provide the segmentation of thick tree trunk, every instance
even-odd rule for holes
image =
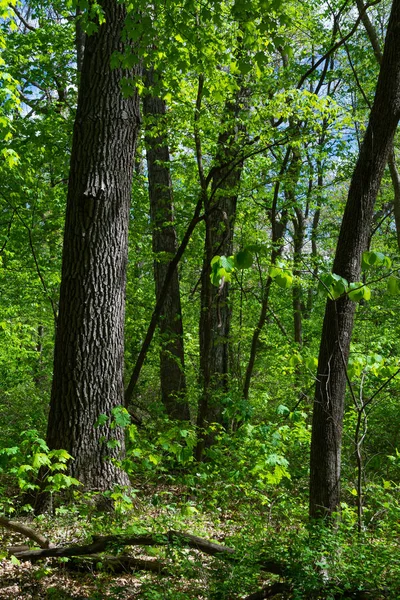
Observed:
[[[172,185],[169,168],[169,152],[163,120],[166,114],[166,104],[164,100],[151,94],[151,87],[154,82],[153,72],[149,71],[146,76],[148,91],[143,100],[143,109],[146,120],[146,137],[150,210],[152,226],[152,244],[155,257],[154,270],[156,293],[156,301],[160,298],[170,261],[177,251],[177,239],[173,215]],[[160,354],[160,373],[162,400],[169,417],[188,421],[190,417],[189,407],[185,397],[186,387],[184,367],[184,356],[183,333],[180,293],[178,271],[175,267],[160,316],[159,328],[162,347]]]
[[[367,246],[375,201],[400,116],[400,0],[393,0],[381,68],[370,118],[353,176],[338,241],[333,271],[350,281],[360,280],[361,255]],[[310,474],[310,516],[314,518],[329,515],[338,510],[340,498],[341,449],[346,373],[355,309],[355,304],[345,296],[335,302],[327,300],[320,348],[318,372],[315,395],[312,431]]]
[[[219,147],[216,167],[213,174],[211,199],[205,207],[206,215],[206,230],[204,256],[201,283],[201,306],[199,330],[200,334],[200,366],[202,393],[199,401],[197,422],[200,437],[196,452],[196,459],[201,460],[204,448],[212,444],[213,435],[202,435],[202,430],[213,422],[223,424],[223,406],[222,397],[228,390],[229,356],[229,341],[231,317],[231,308],[229,302],[229,284],[225,283],[218,289],[212,285],[210,278],[210,262],[215,255],[231,255],[233,251],[233,235],[238,193],[242,169],[242,164],[235,165],[239,151],[236,119],[239,111],[239,96],[234,104],[228,104],[227,111],[232,120],[232,125],[220,135],[218,143]]]
[[[59,314],[55,345],[54,372],[47,437],[50,448],[64,448],[74,457],[69,471],[82,482],[86,488],[105,490],[116,484],[128,484],[128,478],[112,464],[112,459],[119,456],[124,446],[123,432],[117,428],[112,430],[107,426],[95,427],[99,414],[110,415],[112,408],[123,404],[124,320],[128,225],[134,154],[139,124],[138,96],[125,98],[120,90],[122,77],[131,77],[134,73],[109,67],[112,53],[125,50],[120,38],[125,18],[125,7],[114,0],[102,0],[101,5],[105,14],[105,22],[86,42],[73,138],[64,240]]]

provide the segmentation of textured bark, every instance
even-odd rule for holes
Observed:
[[[54,370],[47,438],[50,448],[64,448],[74,457],[69,471],[89,489],[109,489],[115,484],[128,484],[128,478],[112,464],[111,459],[118,457],[124,446],[123,432],[118,429],[111,430],[108,426],[94,427],[100,414],[110,415],[112,409],[123,403],[124,321],[128,225],[134,154],[139,122],[138,96],[124,98],[121,92],[121,78],[133,76],[133,72],[110,68],[110,58],[114,52],[124,50],[121,38],[125,17],[125,7],[114,0],[102,0],[106,21],[86,42],[73,138],[65,225],[59,314],[55,345]],[[107,443],[113,439],[120,447],[110,449]]]
[[[199,330],[200,334],[200,368],[202,392],[199,402],[197,424],[200,432],[212,422],[223,424],[223,408],[222,397],[228,390],[229,356],[229,341],[231,317],[231,308],[229,302],[229,284],[225,283],[218,289],[212,285],[210,278],[210,262],[215,255],[231,255],[233,251],[233,237],[237,200],[242,168],[241,162],[234,166],[239,154],[238,137],[238,125],[235,121],[239,111],[239,93],[236,102],[227,105],[226,112],[231,121],[227,130],[219,136],[218,145],[217,165],[213,172],[211,200],[206,201],[206,226],[204,256],[201,283],[201,306]],[[200,436],[196,452],[197,459],[201,460],[204,448],[209,446],[213,441],[213,435]]]
[[[381,68],[369,122],[352,179],[337,246],[333,271],[350,281],[356,281],[360,279],[362,253],[367,247],[375,201],[400,116],[400,0],[393,0]],[[313,417],[310,468],[310,517],[315,518],[329,516],[338,509],[340,501],[341,446],[346,382],[346,371],[356,305],[345,296],[335,302],[327,300],[321,340]]]
[[[152,225],[152,246],[155,257],[154,270],[156,300],[160,299],[170,260],[177,252],[177,239],[173,214],[173,196],[169,165],[170,160],[165,127],[166,104],[164,100],[151,94],[154,77],[152,69],[145,75],[148,91],[143,100],[143,110],[146,121],[146,144],[151,221]],[[160,354],[160,375],[162,399],[168,415],[175,419],[188,420],[190,416],[189,407],[185,397],[186,387],[184,363],[183,329],[178,271],[175,267],[160,315],[159,328],[162,346]]]
[[[398,248],[400,249],[400,175],[397,168],[394,149],[393,146],[389,154],[388,164],[393,186],[394,197],[393,198],[393,209],[395,220],[396,232]],[[372,46],[377,61],[380,66],[383,57],[378,36],[376,30],[369,18],[362,0],[356,0],[357,6],[364,26]]]

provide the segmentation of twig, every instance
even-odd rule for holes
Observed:
[[[16,7],[11,4],[9,4],[9,6],[27,29],[31,31],[35,31],[37,30],[36,27],[35,27],[28,23],[24,17]]]
[[[312,65],[300,79],[296,89],[300,89],[304,82],[326,59],[350,39],[357,29],[362,19],[363,14],[370,7],[379,3],[382,0],[376,0],[365,5],[363,13],[359,15],[353,27],[347,35],[342,38],[335,44],[317,61]]]

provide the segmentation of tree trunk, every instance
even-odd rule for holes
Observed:
[[[283,209],[280,219],[278,219],[278,203],[282,179],[288,167],[291,152],[291,148],[287,148],[274,188],[274,192],[272,205],[270,213],[272,240],[271,265],[274,265],[276,261],[282,253],[283,247],[282,238],[286,229],[288,218],[288,213],[286,209]],[[259,338],[266,321],[269,305],[270,290],[272,283],[272,279],[268,276],[262,295],[262,299],[260,315],[252,336],[251,347],[243,385],[243,398],[247,401],[249,397],[250,387],[252,377],[259,343]]]
[[[287,203],[292,209],[293,214],[292,218],[293,232],[293,259],[294,267],[293,274],[297,277],[301,276],[301,268],[302,256],[305,234],[306,220],[301,207],[300,207],[296,198],[296,188],[300,176],[301,166],[301,155],[298,149],[293,149],[293,156],[287,174],[287,179],[284,186]],[[303,335],[302,331],[303,327],[302,320],[303,314],[302,291],[301,286],[295,282],[292,289],[293,322],[294,326],[294,338],[295,342],[302,346],[303,340]]]
[[[400,0],[394,0],[388,26],[384,52],[374,101],[369,122],[352,179],[337,246],[333,271],[351,282],[360,279],[362,253],[367,247],[375,200],[377,195],[400,115]],[[318,372],[314,404],[310,466],[310,517],[315,518],[332,515],[339,508],[340,490],[341,449],[346,373],[355,309],[355,304],[345,296],[335,301],[327,300],[320,347]]]
[[[128,477],[113,465],[112,459],[118,457],[124,448],[123,431],[107,426],[95,427],[99,414],[110,414],[113,408],[123,403],[124,321],[128,226],[134,155],[139,123],[138,95],[125,98],[120,90],[122,77],[133,77],[133,71],[109,68],[112,53],[124,51],[121,36],[126,14],[124,6],[114,0],[104,0],[100,3],[105,15],[105,22],[86,41],[72,147],[64,239],[59,315],[55,342],[54,373],[47,436],[49,448],[65,448],[74,458],[69,471],[89,489],[110,489],[115,484],[128,484]]]
[[[213,422],[223,424],[223,408],[222,397],[228,390],[229,356],[229,341],[231,317],[231,308],[229,302],[229,284],[225,283],[217,290],[210,281],[210,262],[215,255],[231,255],[233,251],[233,235],[238,193],[242,169],[242,163],[235,165],[239,151],[237,131],[238,127],[239,95],[233,104],[228,103],[226,112],[232,119],[230,126],[219,136],[218,145],[217,166],[213,172],[211,199],[205,207],[206,217],[206,229],[204,255],[201,283],[200,344],[200,366],[202,393],[199,403],[197,423],[199,430],[199,440],[196,451],[196,459],[201,460],[204,448],[210,446],[214,437],[209,434],[202,436],[202,430]]]
[[[317,235],[321,212],[321,196],[323,189],[324,182],[323,177],[323,170],[321,161],[317,161],[317,194],[316,205],[312,221],[311,230],[311,237],[310,235],[311,243],[312,273],[314,281],[316,282],[318,277],[318,265],[317,261],[318,257],[317,244]],[[307,295],[307,305],[306,310],[307,318],[309,318],[312,312],[314,296],[315,292],[311,286]]]
[[[302,251],[304,243],[305,233],[305,219],[300,208],[296,212],[296,218],[293,218],[293,225],[294,231],[293,235],[294,249],[293,255],[294,267],[293,274],[297,277],[301,277],[301,271]],[[292,290],[293,322],[294,324],[294,341],[301,347],[303,343],[303,306],[301,285],[294,283]]]
[[[166,128],[165,124],[166,104],[163,99],[153,96],[151,90],[154,83],[154,74],[152,69],[146,73],[147,94],[143,97],[143,111],[146,118],[146,139],[150,208],[152,228],[152,245],[155,258],[154,265],[154,273],[156,293],[156,300],[159,300],[170,261],[177,251],[177,238],[174,224],[172,188],[169,166],[169,150],[166,138]],[[159,328],[161,340],[160,365],[160,375],[162,400],[169,418],[185,420],[190,420],[189,406],[185,397],[186,385],[184,367],[184,352],[182,319],[178,271],[175,267],[160,316]]]
[[[395,221],[397,242],[398,247],[400,250],[400,175],[397,168],[394,147],[392,147],[390,153],[389,152],[388,164],[393,186],[394,197],[393,198],[393,209]],[[373,49],[375,57],[379,65],[381,65],[383,55],[376,29],[370,20],[367,12],[366,12],[363,0],[356,0],[359,13],[364,26]]]

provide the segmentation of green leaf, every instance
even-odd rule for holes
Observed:
[[[107,423],[108,419],[107,415],[103,414],[100,414],[96,422],[95,423],[95,427],[103,426]]]
[[[219,269],[217,272],[213,271],[210,275],[211,284],[217,287],[221,284],[220,283],[221,278],[219,274]]]
[[[129,413],[125,407],[121,406],[118,406],[111,410],[114,420],[116,426],[124,428],[128,426],[131,422],[131,418]]]
[[[49,466],[50,464],[50,460],[47,454],[42,453],[38,452],[40,453],[35,453],[33,457],[32,466],[36,469],[38,469],[43,466]]]
[[[283,289],[287,289],[288,288],[292,285],[293,277],[288,271],[285,271],[275,276],[274,280],[277,284],[277,285]]]
[[[393,275],[389,277],[387,287],[389,294],[393,295],[394,296],[399,294],[400,292],[400,279],[397,277]]]
[[[314,371],[318,366],[318,359],[315,357],[308,357],[305,361],[305,365],[310,371]]]
[[[106,448],[112,449],[119,448],[121,445],[119,441],[120,440],[112,439],[108,441],[106,445],[108,447]]]
[[[327,296],[333,300],[335,300],[342,296],[347,290],[348,286],[348,283],[346,279],[334,273],[326,273],[321,275],[319,284],[318,289],[318,293],[323,296]]]
[[[371,297],[371,290],[361,282],[352,282],[348,287],[348,296],[350,300],[357,302],[364,300],[368,301]]]
[[[224,271],[228,272],[228,273],[234,270],[235,266],[235,260],[233,256],[226,257],[224,255],[220,257],[221,266],[226,270]]]
[[[296,353],[289,359],[289,364],[291,367],[295,367],[300,364],[302,364],[303,360],[300,354]]]
[[[273,266],[272,268],[271,266],[268,273],[270,278],[271,277],[273,279],[279,274],[282,272],[282,268],[281,267]]]
[[[372,267],[379,267],[383,266],[390,269],[392,263],[391,259],[382,252],[370,251],[365,251],[362,256],[362,269],[366,270]]]
[[[244,249],[236,254],[234,258],[234,264],[237,268],[241,270],[244,269],[249,268],[252,266],[253,262],[253,255],[248,249]]]
[[[252,65],[248,60],[242,59],[240,60],[239,60],[237,64],[240,71],[243,75],[245,75],[250,72],[252,68]]]

